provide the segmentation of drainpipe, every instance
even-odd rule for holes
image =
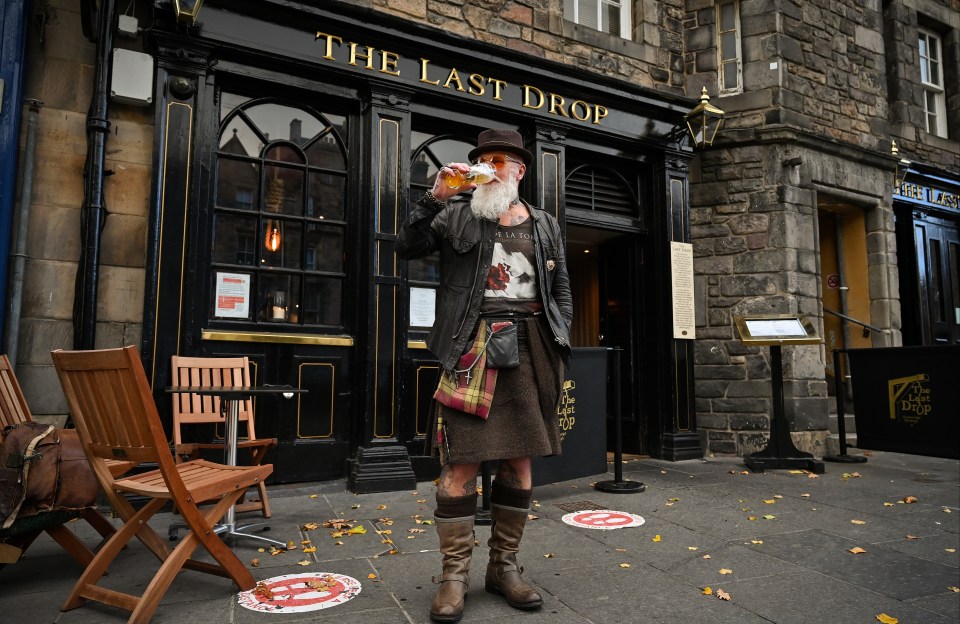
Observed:
[[[26,99],[29,106],[27,119],[26,140],[24,158],[24,169],[21,182],[20,203],[17,219],[17,228],[15,233],[14,250],[11,255],[13,262],[11,274],[10,295],[6,329],[6,350],[12,366],[16,366],[25,266],[28,228],[31,204],[37,128],[40,108],[44,103],[35,99]]]
[[[110,53],[112,49],[115,0],[100,0],[99,5],[94,88],[87,120],[88,147],[84,173],[85,183],[84,201],[81,211],[81,254],[76,277],[73,318],[74,324],[74,349],[95,349],[96,328],[97,292],[98,288],[101,235],[105,220],[104,188],[106,141],[110,126],[108,119],[109,107],[110,63]]]
[[[837,263],[839,279],[839,301],[841,314],[849,316],[848,293],[849,289],[846,278],[844,249],[843,226],[843,216],[838,214],[834,216]],[[845,319],[841,318],[841,331],[842,347],[844,351],[844,369],[848,374],[850,369],[849,358],[846,354],[846,349],[851,347],[851,336],[850,325]],[[847,400],[852,400],[852,385],[844,378],[844,387]],[[835,375],[840,375],[840,371],[835,371]]]

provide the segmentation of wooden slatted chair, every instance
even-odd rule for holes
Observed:
[[[173,386],[251,386],[248,357],[193,357],[171,356]],[[173,394],[173,440],[178,460],[183,457],[198,459],[203,449],[222,449],[224,444],[208,443],[183,443],[182,438],[182,427],[194,424],[224,423],[220,397],[184,394]],[[246,437],[242,438],[243,428],[237,430],[240,435],[237,450],[248,449],[251,455],[250,465],[260,465],[268,451],[277,444],[277,438],[257,438],[252,399],[241,400],[238,424],[246,423]],[[257,485],[260,500],[243,502],[243,497],[235,509],[239,512],[260,511],[264,518],[271,518],[271,512],[266,485],[261,481]]]
[[[98,479],[124,523],[114,536],[104,545],[87,567],[61,609],[69,610],[80,606],[88,599],[131,611],[129,623],[145,623],[150,620],[178,572],[185,568],[230,578],[242,590],[253,589],[256,584],[250,572],[216,533],[215,524],[248,488],[265,479],[272,471],[272,465],[234,467],[198,460],[177,464],[170,451],[137,349],[130,348],[83,351],[54,351],[52,357],[85,451]],[[101,587],[98,583],[120,551],[134,536],[138,537],[163,561],[140,597]],[[190,532],[172,551],[148,525],[148,520],[170,501],[178,508]],[[122,478],[115,478],[106,463],[112,459],[154,462],[160,467],[156,470]],[[218,563],[209,563],[189,559],[198,546],[202,546]],[[148,498],[142,509],[134,510],[124,497],[125,492]],[[212,507],[200,510],[198,503],[217,501]]]
[[[105,539],[115,532],[113,524],[93,507],[80,510],[62,510],[46,512],[27,518],[19,518],[8,529],[0,529],[0,543],[7,546],[8,555],[2,561],[12,561],[20,557],[41,533],[45,532],[79,563],[83,566],[88,565],[95,555],[71,530],[66,527],[65,523],[78,518],[85,520]],[[0,429],[33,421],[33,417],[7,355],[0,353]]]

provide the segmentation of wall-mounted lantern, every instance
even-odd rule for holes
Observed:
[[[203,0],[173,0],[174,7],[176,15],[178,21],[191,23],[195,23],[198,14],[203,3]]]
[[[900,188],[903,184],[910,170],[911,162],[910,160],[903,158],[899,158],[895,171],[895,188]],[[895,157],[899,157],[899,151],[895,141],[891,141],[891,155]]]
[[[701,148],[712,144],[723,122],[725,114],[722,110],[710,104],[710,99],[706,87],[703,86],[699,104],[684,116],[689,133],[693,140],[695,147]]]

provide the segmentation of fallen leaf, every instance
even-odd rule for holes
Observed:
[[[352,527],[352,520],[334,519],[325,521],[321,525],[326,528],[333,528],[338,530],[343,529],[348,529]]]
[[[915,540],[920,539],[916,536],[912,535],[909,534],[905,536],[905,539],[910,540]]]
[[[757,517],[755,516],[748,516],[747,519],[749,521],[753,521],[757,520]]]
[[[386,530],[377,530],[376,533],[382,535],[390,535],[392,534],[392,530],[388,529]]]
[[[784,497],[781,495],[777,494],[772,497],[775,499],[781,499]]]
[[[409,528],[407,531],[410,533],[426,533],[426,529],[413,528]]]
[[[631,564],[627,563],[620,563],[619,566],[621,568],[628,568],[632,567]]]
[[[945,551],[949,553],[953,553],[957,552],[955,548],[946,548]]]
[[[535,515],[531,514],[528,514],[528,520],[535,520],[539,519],[539,517]]]
[[[306,546],[308,546],[312,544],[312,541],[308,539],[303,539],[305,540],[301,540],[301,545]]]
[[[742,511],[745,512],[750,512],[750,508],[742,508]]]
[[[264,553],[262,552],[266,552],[266,548],[261,547],[261,548],[256,549],[258,550],[258,552]]]
[[[271,590],[261,581],[256,585],[254,592],[256,596],[263,598],[267,600],[272,600],[274,596]]]
[[[260,562],[259,559],[255,558],[256,559],[251,560],[250,565],[253,567],[258,567]]]
[[[542,556],[545,558],[554,558],[556,554],[552,553],[546,553]]]
[[[313,494],[309,495],[310,500],[311,499],[315,499],[318,498],[318,495],[316,494]]]
[[[763,500],[763,503],[768,504],[773,504],[777,501],[773,499],[766,499],[768,500]]]
[[[811,494],[809,493],[803,493],[799,496],[806,498],[812,497],[811,496]]]
[[[876,620],[884,624],[898,624],[899,620],[896,618],[883,613],[876,615]]]
[[[942,512],[947,513],[952,513],[951,509],[945,507],[941,509]]]
[[[902,502],[906,504],[910,504],[918,502],[918,498],[914,496],[906,496],[902,499]]]
[[[336,587],[337,583],[336,579],[328,575],[321,578],[317,578],[309,580],[304,584],[309,588],[321,591],[326,591]]]
[[[820,476],[814,473],[809,472],[808,471],[807,476],[809,479],[818,479],[819,477]]]
[[[771,515],[767,514],[769,515],[765,515],[762,517],[766,520],[771,520],[776,518],[776,516],[775,515]]]
[[[852,519],[850,522],[853,524],[859,525],[863,525],[867,523],[866,522],[862,520],[856,519]]]
[[[687,549],[691,551],[695,551],[699,548],[695,546],[688,546]]]
[[[378,505],[377,508],[379,510],[383,510],[387,509],[387,505]]]
[[[853,554],[861,554],[867,552],[866,550],[860,547],[854,547],[852,548],[847,551]]]
[[[791,470],[790,469],[789,474],[804,474],[804,471],[800,470]]]
[[[376,523],[383,524],[389,526],[395,523],[394,522],[393,520],[389,518],[379,518]]]
[[[712,595],[713,593],[712,589],[709,587],[705,587],[701,590],[703,595]]]
[[[751,540],[751,543],[754,544],[763,544],[763,541],[761,540]]]
[[[302,529],[306,531],[318,529],[320,525],[314,522],[310,522],[303,525],[302,524]]]
[[[416,503],[426,503],[426,499],[417,499]]]
[[[289,550],[294,550],[298,547],[294,541],[291,540],[287,542],[286,549]]]
[[[891,507],[895,506],[894,503],[886,502],[885,503],[884,501],[883,506],[887,507]]]
[[[723,568],[719,570],[720,575],[725,575],[732,574],[733,571],[731,569]]]
[[[350,535],[359,534],[365,534],[366,530],[363,525],[359,525],[356,527],[354,527],[345,532],[347,534],[352,534]]]
[[[867,456],[868,457],[873,456],[873,455],[872,451],[863,451],[862,454],[863,456]]]
[[[653,543],[654,542],[661,542],[661,536],[658,534],[652,538]]]
[[[960,593],[960,587],[953,586],[949,586],[948,588],[947,586],[947,590],[952,592],[955,593]]]
[[[717,593],[717,598],[723,600],[730,601],[731,599],[730,595],[722,589],[718,588]]]
[[[338,541],[335,542],[336,547],[337,546],[342,546],[343,544],[343,542],[338,540]]]
[[[297,565],[304,566],[310,565],[311,562],[307,559],[303,560],[301,560],[297,562]]]
[[[747,501],[744,499],[739,499],[738,503],[743,503]]]
[[[368,579],[376,579],[377,577],[378,576],[374,573],[369,573],[367,576]]]
[[[851,473],[851,475],[852,478],[859,478],[861,477],[860,473],[856,472]]]
[[[615,551],[618,552],[627,552],[626,549],[622,548],[616,548]]]
[[[317,551],[317,547],[313,546],[309,546],[309,547],[304,548],[302,552],[306,554],[313,553]]]
[[[668,502],[677,502],[681,500],[678,498],[670,498],[669,500],[668,498]]]
[[[711,555],[707,554],[706,554],[701,558],[706,559],[711,559]]]

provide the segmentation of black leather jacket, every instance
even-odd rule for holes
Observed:
[[[440,250],[440,285],[435,322],[427,338],[428,347],[446,370],[453,370],[459,358],[468,348],[467,342],[478,319],[485,284],[492,258],[497,223],[475,217],[466,201],[455,201],[439,212],[422,200],[411,212],[401,227],[397,241],[396,251],[402,259],[419,258]],[[537,281],[546,316],[555,341],[565,362],[569,362],[570,350],[569,332],[573,313],[573,304],[565,256],[565,248],[557,220],[544,211],[524,202],[532,217],[536,256]]]

